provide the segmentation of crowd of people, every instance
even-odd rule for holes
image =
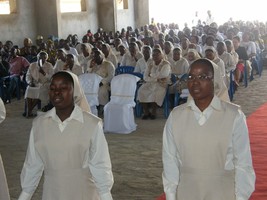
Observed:
[[[13,95],[19,96],[23,89],[25,100],[25,109],[24,116],[29,118],[35,116],[32,109],[41,102],[44,106],[43,111],[48,111],[35,119],[31,130],[28,149],[21,175],[22,191],[18,200],[30,200],[44,171],[45,178],[43,193],[43,199],[99,199],[112,199],[111,192],[113,178],[108,148],[103,132],[101,120],[92,114],[79,85],[79,76],[85,73],[95,73],[102,77],[98,93],[99,103],[99,112],[109,101],[111,79],[116,75],[116,68],[123,66],[133,66],[135,73],[143,74],[143,81],[137,93],[137,100],[143,105],[143,119],[155,119],[157,115],[157,108],[163,104],[167,89],[173,74],[178,81],[184,74],[188,74],[187,85],[189,91],[188,102],[172,111],[166,123],[163,133],[163,186],[168,200],[183,199],[193,200],[198,199],[248,199],[254,190],[255,176],[252,163],[248,133],[244,115],[239,107],[229,102],[228,88],[231,80],[238,87],[243,77],[244,70],[248,69],[259,73],[257,58],[265,48],[263,36],[267,33],[266,24],[247,22],[229,22],[219,26],[213,21],[208,25],[201,25],[181,30],[174,24],[154,24],[144,25],[140,30],[129,27],[120,31],[107,33],[101,27],[94,35],[89,29],[80,42],[76,34],[70,35],[65,39],[50,38],[45,41],[42,36],[37,36],[35,46],[30,38],[25,38],[23,47],[16,46],[10,41],[0,43],[1,59],[1,97],[5,103],[10,103]],[[231,71],[235,75],[233,80],[229,79]]]
[[[142,103],[144,112],[143,119],[156,118],[156,109],[162,105],[164,96],[172,73],[178,78],[188,71],[189,65],[197,59],[206,58],[212,61],[219,67],[226,86],[230,85],[230,71],[234,74],[234,83],[236,89],[242,80],[246,65],[249,73],[254,67],[258,73],[257,63],[257,56],[265,50],[266,27],[265,23],[254,22],[230,21],[220,26],[212,21],[204,25],[200,22],[195,26],[190,28],[186,25],[181,31],[176,24],[163,24],[152,22],[136,30],[131,27],[115,32],[107,32],[100,28],[93,34],[89,29],[80,41],[76,34],[71,34],[65,39],[59,39],[52,36],[45,40],[42,35],[37,36],[35,43],[29,38],[24,38],[24,45],[20,47],[11,41],[0,42],[1,61],[0,66],[1,83],[0,94],[5,103],[10,103],[13,96],[20,98],[21,89],[26,100],[24,116],[29,117],[34,116],[32,109],[41,102],[45,110],[49,109],[49,101],[47,97],[48,87],[51,76],[56,72],[63,70],[71,71],[78,76],[84,73],[96,73],[103,78],[100,84],[99,95],[100,110],[109,100],[110,89],[109,85],[118,66],[135,66],[135,72],[143,74],[144,78],[144,85],[140,88],[137,99]]]

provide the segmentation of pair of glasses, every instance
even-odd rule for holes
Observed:
[[[211,75],[207,76],[209,75],[188,75],[187,80],[190,81],[197,80],[201,81],[212,80],[213,78],[213,76]]]

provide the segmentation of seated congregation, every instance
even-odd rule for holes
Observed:
[[[0,95],[5,103],[10,103],[15,98],[20,99],[23,94],[25,101],[25,110],[21,112],[25,117],[30,118],[36,116],[35,107],[45,112],[53,107],[48,98],[50,80],[53,74],[59,71],[66,70],[76,75],[82,91],[87,99],[92,113],[101,117],[111,115],[110,120],[114,116],[110,110],[115,110],[114,98],[131,106],[123,111],[123,106],[119,106],[121,110],[117,112],[128,112],[127,117],[131,119],[132,125],[128,130],[135,130],[134,117],[142,117],[143,120],[159,118],[159,108],[163,108],[164,116],[167,118],[172,108],[186,101],[188,94],[186,81],[190,64],[200,58],[205,58],[213,62],[220,74],[228,90],[230,101],[234,96],[234,92],[240,86],[247,86],[248,80],[252,81],[256,74],[261,75],[265,45],[263,39],[267,33],[265,24],[253,22],[231,21],[219,26],[214,22],[209,25],[199,24],[191,28],[187,27],[181,30],[174,24],[155,24],[145,25],[139,29],[130,27],[116,32],[107,32],[100,28],[93,35],[89,29],[80,42],[76,34],[71,34],[65,39],[52,37],[45,40],[42,35],[37,36],[35,43],[29,38],[24,38],[24,45],[20,47],[11,41],[0,42]],[[111,86],[115,77],[124,73],[130,74],[135,77],[133,82],[122,81]],[[135,89],[130,93],[124,93],[119,89],[122,84],[125,91]],[[125,103],[127,98],[131,98],[131,103]],[[122,120],[126,117],[121,115]]]

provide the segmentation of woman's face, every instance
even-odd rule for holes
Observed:
[[[74,102],[73,93],[74,91],[72,83],[68,80],[62,76],[55,76],[52,80],[50,86],[49,94],[50,100],[57,110],[61,110],[68,109],[72,108],[74,106]]]
[[[157,51],[153,51],[153,52],[152,56],[155,63],[155,64],[159,64],[161,61],[163,57],[163,55],[159,52]]]

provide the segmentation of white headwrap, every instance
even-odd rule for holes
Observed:
[[[69,71],[64,71],[67,72],[72,76],[74,83],[74,100],[75,104],[76,104],[80,107],[81,107],[83,111],[91,112],[90,108],[89,103],[88,103],[83,90],[81,86],[80,87],[80,83],[77,75]]]

